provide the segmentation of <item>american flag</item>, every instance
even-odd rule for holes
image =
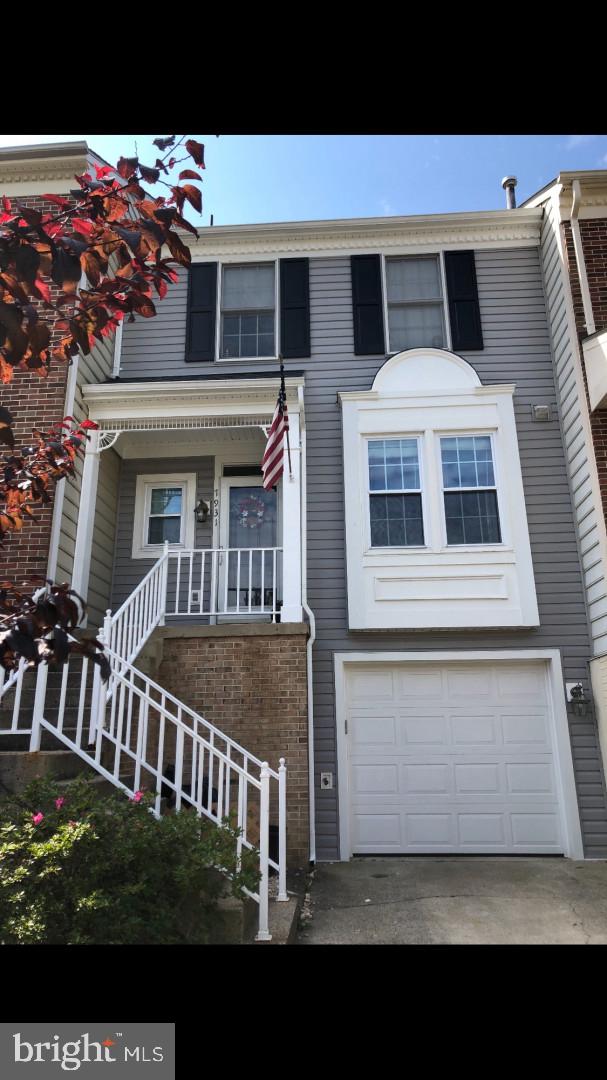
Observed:
[[[285,438],[288,442],[288,434],[289,426],[284,375],[281,371],[281,382],[276,406],[271,426],[268,433],[268,439],[262,461],[263,489],[269,490],[276,485],[283,473],[283,461]]]

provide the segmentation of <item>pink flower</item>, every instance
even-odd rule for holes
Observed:
[[[57,810],[61,809],[65,801],[65,797],[58,797],[55,801],[55,806]]]
[[[77,823],[76,821],[71,820],[67,822],[68,826],[69,827],[76,827]]]
[[[138,790],[134,795],[131,800],[132,801],[136,803],[140,802],[142,798],[144,793],[142,790]]]
[[[32,817],[32,821],[34,825],[38,825],[44,818],[44,814],[40,812],[36,813],[38,814],[33,814]]]

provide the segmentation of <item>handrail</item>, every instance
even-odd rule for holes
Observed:
[[[258,617],[266,614],[275,622],[281,606],[283,548],[275,547],[227,547],[171,549],[169,553],[169,569],[171,576],[167,593],[166,617],[196,616],[211,617],[222,615]]]

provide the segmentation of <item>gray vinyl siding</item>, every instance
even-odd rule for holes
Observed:
[[[157,459],[151,458],[123,460],[120,474],[119,495],[111,604],[112,610],[116,611],[155,563],[155,559],[131,559],[133,537],[136,485],[137,474],[166,474],[197,473],[196,498],[208,498],[214,486],[214,459],[211,455],[206,457],[163,458]],[[212,546],[212,521],[210,516],[208,521],[195,527],[195,548],[207,548]]]
[[[581,557],[587,586],[597,586],[595,633],[607,633],[596,551],[597,546],[585,466],[585,447],[571,395],[571,379],[564,367],[566,329],[561,318],[549,336],[539,250],[534,247],[476,251],[476,264],[484,343],[483,351],[464,354],[484,383],[516,383],[514,402],[541,625],[537,630],[378,632],[349,632],[347,628],[343,475],[341,421],[337,392],[368,390],[385,357],[355,357],[349,257],[311,258],[310,263],[311,358],[286,362],[286,370],[304,368],[307,436],[308,530],[308,600],[316,616],[317,638],[314,650],[316,853],[318,860],[339,859],[337,790],[319,790],[319,771],[332,771],[337,778],[334,679],[334,652],[444,649],[553,648],[561,650],[565,679],[588,683],[590,641],[580,562]],[[199,374],[247,373],[260,368],[253,361],[224,364],[186,364],[185,356],[187,286],[185,273],[159,307],[154,321],[139,320],[124,327],[121,378],[194,377]],[[586,854],[594,858],[607,856],[607,807],[595,726],[589,719],[570,719],[572,748]],[[130,560],[135,472],[154,472],[157,463],[147,461],[123,463],[112,607],[117,607],[150,565]],[[558,306],[559,283],[551,265],[546,267],[545,276],[547,303]],[[532,405],[550,403],[554,416],[550,423],[533,422]],[[563,443],[574,482],[579,528],[578,548]],[[553,370],[553,349],[563,418],[561,431]],[[171,458],[170,472],[179,467]],[[197,461],[187,460],[191,472]]]
[[[120,470],[120,456],[111,448],[101,452],[92,544],[90,574],[87,595],[87,602],[90,627],[97,629],[102,625],[104,615],[111,603],[111,589],[117,518],[118,497]]]
[[[57,581],[71,581],[72,576],[78,517],[81,500],[81,493],[83,462],[83,455],[79,455],[75,468],[75,476],[65,481],[61,526],[58,546],[57,567],[55,576]],[[70,414],[79,422],[88,417],[88,411],[83,398],[82,387],[89,384],[105,382],[111,374],[113,366],[114,350],[114,338],[96,344],[89,356],[79,356],[74,401]]]
[[[354,357],[349,258],[311,259],[311,360],[305,363],[308,485],[308,600],[316,616],[317,638],[314,650],[314,691],[316,823],[316,853],[319,860],[339,859],[337,790],[319,790],[319,771],[337,771],[335,721],[334,652],[438,649],[560,648],[566,680],[588,680],[589,634],[561,433],[557,416],[551,353],[538,249],[477,251],[476,264],[484,343],[483,351],[463,354],[484,383],[516,382],[515,411],[541,626],[538,630],[465,632],[348,632],[347,626],[343,475],[340,407],[335,397],[338,390],[368,390],[384,357]],[[570,719],[570,730],[586,855],[603,858],[607,853],[607,812],[595,725],[586,719]],[[551,404],[555,419],[547,424],[532,421],[531,406],[535,404]]]
[[[607,651],[607,590],[605,562],[601,550],[602,506],[595,503],[593,488],[598,491],[598,480],[594,455],[585,421],[587,414],[587,405],[576,370],[578,344],[571,329],[566,298],[567,286],[558,243],[560,223],[554,202],[550,198],[544,206],[540,251],[554,360],[556,393],[560,408],[569,480],[580,545],[580,555],[587,602],[594,655]]]

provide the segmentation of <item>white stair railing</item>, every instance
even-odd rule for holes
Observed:
[[[10,726],[5,726],[0,712],[0,734],[30,735],[29,751],[39,751],[44,733],[48,732],[118,788],[132,797],[141,788],[154,792],[153,814],[160,817],[163,797],[172,795],[176,811],[189,807],[221,827],[226,816],[238,830],[237,855],[245,848],[258,854],[260,877],[258,891],[247,893],[259,906],[258,940],[268,940],[269,870],[278,873],[278,900],[287,901],[286,880],[286,764],[281,757],[277,772],[137,669],[111,648],[106,648],[115,688],[108,701],[105,685],[96,677],[99,669],[87,658],[73,653],[57,673],[42,663],[34,673],[22,661],[11,683],[15,693]],[[24,689],[33,699],[25,709],[21,700]],[[278,842],[271,852],[271,838]]]
[[[165,542],[164,552],[122,605],[114,614],[107,612],[100,639],[122,659],[127,663],[132,663],[138,655],[156,627],[163,624],[166,606],[167,574],[169,551],[168,542]]]

